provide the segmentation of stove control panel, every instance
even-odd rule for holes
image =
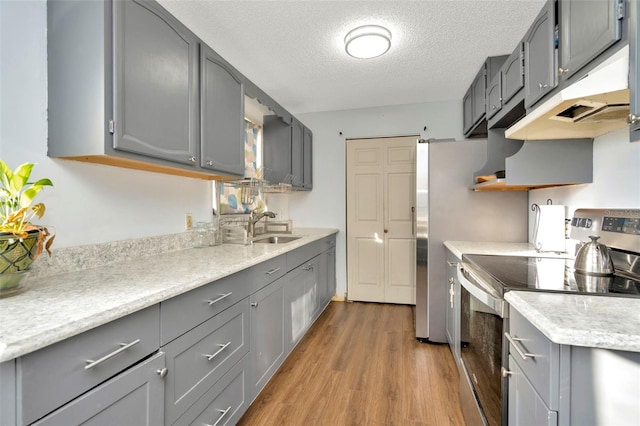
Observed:
[[[640,252],[640,209],[577,209],[571,221],[571,238],[583,241],[589,241],[589,236],[593,235],[600,236],[600,242],[610,247],[635,252]]]

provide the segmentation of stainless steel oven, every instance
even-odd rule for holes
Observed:
[[[458,277],[461,287],[461,312],[460,322],[461,354],[463,369],[460,375],[460,393],[462,409],[468,425],[485,425],[498,426],[507,424],[506,402],[507,388],[507,381],[502,377],[501,372],[503,359],[507,359],[504,353],[503,337],[508,325],[506,318],[507,311],[505,302],[501,294],[490,287],[468,266],[459,266]]]

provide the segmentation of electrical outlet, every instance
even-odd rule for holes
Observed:
[[[185,224],[186,230],[191,230],[193,227],[193,221],[192,214],[190,213],[185,213]]]

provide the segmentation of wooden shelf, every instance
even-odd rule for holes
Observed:
[[[495,179],[485,182],[479,183],[471,187],[472,190],[477,191],[528,191],[528,190],[562,186],[575,185],[571,183],[567,184],[555,184],[533,185],[509,185],[506,179]]]

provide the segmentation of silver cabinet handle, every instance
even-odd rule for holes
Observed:
[[[558,70],[559,75],[563,75],[569,72],[569,69],[563,68],[560,67]]]
[[[258,306],[258,302],[252,302],[251,301],[250,306],[255,308],[256,307]]]
[[[107,355],[97,360],[86,360],[87,364],[85,367],[85,371],[95,367],[104,362],[114,357],[124,351],[139,343],[141,339],[137,339],[129,343],[119,343],[121,347]]]
[[[209,305],[210,306],[232,295],[232,292],[231,292],[224,294],[220,294],[218,295],[219,297],[215,299],[211,300],[206,300],[206,301]]]
[[[206,424],[203,426],[217,426],[226,415],[231,409],[233,407],[229,406],[226,410],[222,410],[218,409],[217,411],[221,413],[220,417],[211,425],[210,424]]]
[[[412,235],[415,236],[416,234],[416,225],[415,210],[415,206],[412,206],[411,209],[412,230]]]
[[[312,271],[314,269],[313,266],[314,265],[309,264],[307,265],[302,267],[302,270],[307,271]]]
[[[508,376],[513,374],[513,372],[508,370],[504,367],[501,367],[501,373],[502,377],[507,378]]]
[[[638,124],[640,121],[640,116],[630,113],[627,118],[627,122],[630,124]]]
[[[454,278],[450,277],[448,280],[449,284],[452,285],[456,282],[455,281]]]
[[[454,298],[455,292],[453,286],[453,279],[450,279],[450,287],[449,291],[450,299],[450,306],[452,310],[454,307]]]
[[[161,368],[163,369],[159,369],[156,371],[158,375],[162,378],[166,377],[166,376],[168,372],[167,368]]]
[[[524,360],[528,358],[534,358],[537,356],[534,354],[525,352],[520,346],[521,346],[519,342],[523,340],[521,339],[510,336],[508,332],[503,333],[507,339],[513,346],[520,357]]]
[[[218,355],[231,344],[231,341],[230,341],[225,344],[220,344],[216,345],[221,349],[218,349],[215,353],[208,355],[210,354],[203,354],[207,359],[207,361],[210,361]]]
[[[451,267],[457,267],[457,263],[455,262],[447,261],[447,265]]]
[[[276,268],[274,268],[264,273],[267,275],[271,275],[277,272],[282,268],[278,267]]]
[[[197,162],[196,161],[196,157],[194,156],[193,156],[189,158],[189,161],[193,163]]]
[[[492,110],[496,110],[497,108],[497,106],[496,105],[492,105],[491,109],[492,107]]]
[[[206,165],[213,166],[214,162],[213,164],[213,161],[209,160],[205,163],[208,164]]]
[[[548,87],[548,84],[539,83],[539,89],[542,90]]]

